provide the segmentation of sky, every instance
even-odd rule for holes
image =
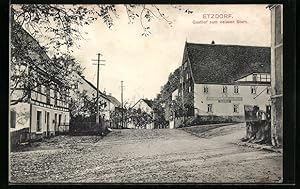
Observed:
[[[146,25],[151,27],[151,35],[147,37],[142,36],[143,30],[138,19],[132,24],[128,24],[128,18],[125,9],[123,5],[117,5],[118,18],[114,18],[114,26],[110,29],[100,20],[81,29],[89,34],[83,36],[85,39],[78,42],[81,47],[74,49],[73,55],[85,69],[83,73],[86,79],[97,85],[97,67],[92,59],[97,59],[97,53],[101,53],[105,66],[101,66],[100,71],[100,90],[111,94],[119,100],[121,96],[121,81],[124,81],[124,100],[133,103],[137,101],[141,98],[153,99],[167,81],[169,74],[180,66],[182,59],[184,46],[186,41],[195,43],[210,44],[213,39],[216,45],[223,44],[261,46],[270,46],[270,11],[265,7],[268,5],[196,5],[180,6],[193,11],[193,14],[186,14],[179,10],[169,5],[157,5],[166,16],[168,20],[172,21],[172,26],[168,25],[163,19],[155,19]],[[205,25],[199,21],[205,21],[203,14],[231,14],[231,17],[226,19],[218,19],[210,18]],[[210,24],[209,21],[216,21],[224,20],[236,22],[227,24],[221,23]],[[248,22],[237,24],[237,20]]]

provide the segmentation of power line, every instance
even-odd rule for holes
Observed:
[[[98,55],[98,59],[96,60],[91,60],[93,61],[97,61],[97,64],[93,64],[93,65],[97,65],[97,109],[96,120],[96,124],[99,125],[99,71],[100,65],[104,65],[103,66],[106,64],[100,64],[101,61],[105,62],[104,61],[106,60],[101,60],[101,58],[102,54],[100,53],[96,54]]]

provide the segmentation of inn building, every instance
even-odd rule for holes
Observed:
[[[179,74],[179,82],[176,88],[172,89],[172,100],[178,95],[183,101],[188,96],[192,96],[192,105],[188,107],[188,117],[200,117],[205,118],[216,117],[223,120],[225,119],[233,121],[244,121],[244,105],[257,105],[262,110],[270,112],[271,108],[271,103],[270,99],[271,93],[271,62],[270,64],[271,49],[267,47],[232,45],[213,44],[204,44],[190,43],[186,42],[185,44],[182,63],[175,73]],[[180,121],[175,118],[170,121],[170,128],[177,127]]]

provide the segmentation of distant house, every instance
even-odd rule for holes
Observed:
[[[29,139],[38,139],[47,136],[55,136],[59,131],[68,132],[70,115],[69,108],[69,88],[63,84],[59,77],[54,77],[49,74],[49,70],[57,66],[50,63],[50,59],[46,52],[34,38],[12,19],[12,32],[14,32],[14,38],[12,38],[11,45],[12,50],[16,52],[27,52],[27,54],[22,55],[20,59],[11,58],[11,69],[16,69],[15,75],[11,76],[16,78],[20,76],[20,81],[15,81],[11,77],[10,114],[10,119],[11,143],[13,144],[25,141]],[[25,79],[19,75],[26,72]],[[41,82],[37,82],[38,79]]]
[[[204,117],[218,117],[221,119],[227,119],[235,121],[244,121],[244,105],[258,105],[260,109],[270,111],[271,106],[270,99],[271,92],[270,89],[271,85],[270,66],[270,47],[265,47],[230,45],[219,45],[214,43],[210,44],[199,44],[186,42],[183,55],[182,64],[180,67],[179,80],[177,87],[172,89],[170,95],[173,99],[177,96],[184,100],[188,96],[192,96],[192,105],[188,107],[187,116],[191,117],[195,117],[199,116]],[[171,121],[171,128],[176,127]]]
[[[97,92],[97,88],[89,81],[83,76],[76,73],[72,74],[75,76],[78,81],[77,85],[70,91],[70,94],[72,101],[77,101],[81,102],[79,106],[83,107],[85,105],[79,94],[85,93],[89,99],[91,101],[95,101],[94,106],[94,110],[96,106]],[[104,120],[105,121],[110,121],[110,113],[115,110],[116,107],[120,107],[121,106],[119,101],[114,97],[105,93],[106,92],[101,92],[99,89],[99,100],[100,108],[99,106],[100,119]],[[85,117],[86,116],[89,117],[93,113],[95,114],[96,112],[92,112],[88,111],[90,112],[80,112],[82,113],[86,113]],[[77,108],[80,109],[80,107]]]
[[[147,113],[148,115],[152,117],[153,115],[153,111],[152,106],[153,108],[153,101],[151,100],[145,99],[141,99],[135,103],[132,107],[132,109],[138,110],[139,111]],[[145,125],[145,129],[154,129],[154,122],[150,123]],[[136,128],[135,124],[129,123],[127,125],[128,128]]]

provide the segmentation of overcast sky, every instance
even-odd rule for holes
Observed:
[[[96,67],[91,60],[96,59],[99,52],[103,54],[102,58],[106,60],[105,65],[100,70],[100,89],[110,93],[120,100],[120,81],[124,80],[124,99],[132,103],[142,98],[154,98],[159,91],[161,86],[165,84],[169,74],[175,70],[181,63],[185,41],[199,43],[210,44],[213,39],[216,44],[230,44],[260,46],[270,46],[270,13],[266,6],[268,5],[191,5],[187,6],[194,14],[185,14],[178,10],[170,6],[162,5],[158,5],[160,9],[173,23],[171,28],[164,20],[157,19],[148,24],[151,28],[151,35],[148,37],[141,36],[143,31],[138,20],[133,24],[128,24],[128,18],[123,5],[118,5],[117,10],[120,18],[115,19],[115,24],[113,28],[109,30],[100,20],[93,24],[86,27],[83,31],[87,31],[86,40],[79,41],[80,49],[75,49],[73,54],[85,69],[84,74],[87,79],[96,85],[97,78]],[[223,13],[232,14],[232,18],[226,20],[243,20],[248,22],[241,24],[195,24],[196,21],[201,21],[205,13]]]

